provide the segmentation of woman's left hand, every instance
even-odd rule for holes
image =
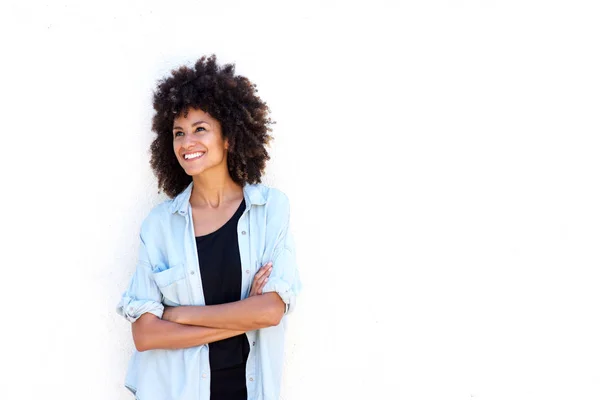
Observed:
[[[249,297],[258,295],[262,294],[262,290],[265,285],[272,270],[272,262],[268,262],[268,263],[262,266],[257,272],[254,277],[250,292]]]

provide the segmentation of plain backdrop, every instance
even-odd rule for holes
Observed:
[[[184,1],[28,1],[4,1],[0,7],[1,212],[2,298],[0,399],[133,399],[122,384],[132,347],[129,324],[113,310],[135,267],[139,225],[149,210],[163,200],[149,166],[151,99],[156,82],[174,68],[215,52],[220,63],[235,62],[237,73],[249,77],[272,110],[274,142],[264,182],[288,193],[304,290],[289,321],[282,399],[531,400],[600,399],[599,243],[600,237],[600,73],[600,7],[596,1],[491,0],[228,2]]]

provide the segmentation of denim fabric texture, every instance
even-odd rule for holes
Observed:
[[[294,240],[289,228],[290,216],[289,200],[282,191],[262,184],[246,184],[243,188],[246,208],[238,222],[238,240],[242,269],[242,282],[241,299],[247,298],[256,272],[265,263],[273,261],[273,269],[262,293],[277,292],[286,306],[286,312],[279,325],[247,332],[250,351],[246,366],[246,381],[249,400],[278,400],[283,368],[284,338],[288,315],[294,310],[297,296],[301,287],[296,260]],[[189,199],[193,188],[193,182],[177,196],[154,207],[142,223],[137,265],[126,290],[123,294],[117,307],[117,312],[133,324],[143,313],[151,313],[161,318],[165,305],[205,305]],[[124,385],[140,400],[210,400],[210,372],[208,344],[184,349],[133,351]]]

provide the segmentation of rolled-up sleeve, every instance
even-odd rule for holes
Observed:
[[[280,215],[281,221],[281,228],[278,234],[272,258],[273,268],[268,280],[263,289],[262,293],[273,292],[277,292],[286,305],[285,314],[288,314],[294,310],[296,303],[296,298],[302,287],[297,267],[295,242],[290,227],[290,211],[289,202],[286,196],[283,196],[281,203],[283,211]]]
[[[152,271],[144,241],[140,234],[140,242],[137,265],[133,275],[130,280],[127,289],[123,294],[116,308],[116,312],[132,323],[145,313],[151,313],[162,319],[164,308],[162,301],[161,293],[152,275]]]

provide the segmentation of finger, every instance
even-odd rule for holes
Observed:
[[[262,291],[266,285],[266,284],[268,281],[268,279],[269,281],[268,276],[261,284],[259,287],[259,289],[262,293]]]
[[[253,282],[258,282],[264,275],[266,271],[261,269],[255,275],[253,280],[255,281]]]
[[[257,271],[257,275],[262,276],[267,270],[268,272],[269,266],[270,268],[270,263],[268,263],[264,265]]]
[[[264,279],[264,280],[261,284],[257,289],[257,294],[262,294],[265,286],[268,281],[268,277]]]
[[[263,274],[270,272],[270,271],[272,268],[272,262],[269,262],[267,263],[261,267],[262,273]]]
[[[269,279],[270,272],[266,272],[256,283],[256,287],[259,288],[264,285],[266,280]]]
[[[256,281],[253,285],[255,291],[258,291],[263,283],[264,278],[266,278],[267,277],[262,277],[262,278]]]
[[[269,277],[272,271],[273,266],[269,266],[262,275],[260,279],[261,280],[262,280]]]
[[[261,278],[264,274],[268,272],[271,267],[272,263],[269,262],[260,268],[255,275],[254,279],[255,281]]]
[[[257,291],[261,284],[263,279],[269,275],[271,273],[267,270],[261,274],[256,274],[253,280],[253,282],[251,288],[251,294],[257,293]]]
[[[258,293],[262,292],[262,290],[266,284],[269,279],[269,275],[265,275],[261,280],[257,282],[256,287]]]

